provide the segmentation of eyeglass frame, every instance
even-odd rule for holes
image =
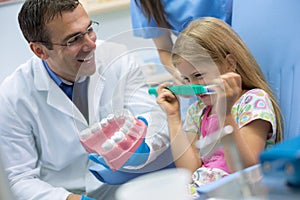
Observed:
[[[43,41],[32,41],[34,42],[38,42],[44,44],[55,45],[67,47],[70,47],[76,44],[76,41],[78,41],[83,38],[84,38],[85,35],[90,33],[94,32],[96,36],[97,29],[95,32],[95,28],[96,26],[98,30],[99,24],[99,22],[95,21],[91,21],[91,23],[88,27],[84,33],[79,33],[69,38],[65,44],[59,43],[55,43]],[[69,42],[73,40],[74,40],[73,42]],[[78,38],[79,38],[79,40],[75,39]]]

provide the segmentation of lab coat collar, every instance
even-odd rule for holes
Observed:
[[[43,65],[42,60],[36,57],[34,57],[32,62],[33,72],[34,82],[35,88],[39,91],[43,91],[47,92],[47,104],[71,117],[74,117],[75,120],[81,123],[85,124],[86,127],[88,124],[86,120],[79,110],[75,105],[64,93],[59,87],[51,78]]]

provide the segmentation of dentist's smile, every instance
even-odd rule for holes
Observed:
[[[90,54],[90,55],[82,59],[77,59],[77,61],[82,62],[88,62],[94,58],[93,54]]]

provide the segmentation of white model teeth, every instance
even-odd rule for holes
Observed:
[[[134,124],[135,120],[134,116],[128,116],[127,119],[128,122],[132,124],[133,122]]]
[[[114,140],[110,139],[106,140],[102,145],[101,148],[105,151],[107,151],[113,148],[115,144]]]
[[[100,123],[102,127],[107,126],[109,123],[107,119],[105,118],[101,120]]]
[[[120,130],[120,132],[122,132],[126,134],[130,131],[129,130],[127,127],[121,127]]]
[[[101,130],[101,124],[99,123],[94,123],[91,127],[91,132],[93,133],[97,132]]]
[[[111,137],[112,141],[113,139],[116,143],[124,139],[125,137],[124,133],[120,131],[119,131],[115,132],[115,134]]]
[[[114,115],[113,114],[109,114],[107,117],[107,121],[110,122],[114,120]]]
[[[91,135],[92,135],[91,129],[87,128],[88,129],[84,129],[84,130],[80,132],[80,136],[82,139],[86,139],[87,138]]]
[[[130,120],[126,120],[123,126],[125,128],[126,128],[130,129],[133,125],[132,121]]]

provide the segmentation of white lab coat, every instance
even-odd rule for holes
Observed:
[[[26,200],[33,199],[65,199],[70,192],[90,192],[102,184],[92,176],[88,169],[91,164],[95,164],[88,160],[87,153],[80,143],[78,132],[90,126],[77,108],[49,76],[39,57],[34,57],[22,65],[10,76],[4,80],[0,87],[0,146],[4,164],[12,190],[18,200],[22,199]],[[144,77],[138,65],[127,56],[124,47],[113,44],[101,43],[97,40],[96,61],[98,68],[97,72],[91,76],[88,91],[90,125],[100,120],[116,110],[127,108],[135,115],[143,114],[149,120],[149,125],[146,142],[150,146],[151,152],[148,163],[159,155],[168,143],[167,126],[164,115],[155,102],[155,98],[148,95]]]

